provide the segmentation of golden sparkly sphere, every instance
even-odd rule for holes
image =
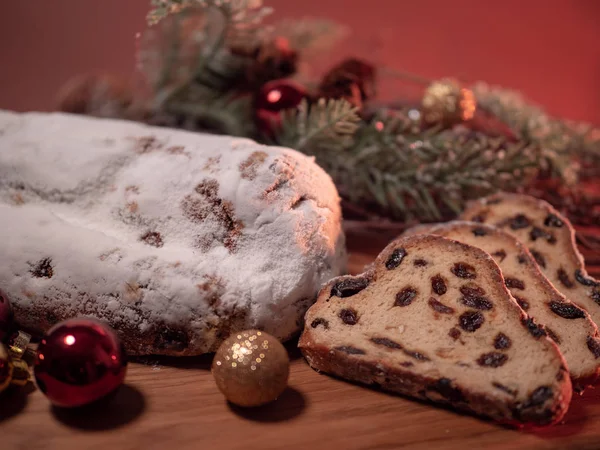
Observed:
[[[230,402],[237,405],[247,407],[263,405],[276,399],[286,389],[289,372],[289,359],[286,349],[276,338],[264,332],[256,330],[248,330],[234,334],[224,341],[216,353],[212,365],[212,373],[219,389]]]
[[[423,111],[423,119],[426,123],[435,124],[451,125],[472,119],[475,113],[476,107],[476,100],[472,91],[466,88],[461,87],[459,83],[454,80],[448,79],[433,82],[426,90],[422,101]]]

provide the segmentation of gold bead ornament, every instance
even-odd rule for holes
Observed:
[[[9,353],[13,359],[23,359],[29,349],[28,349],[31,339],[31,335],[23,331],[18,331],[17,335],[13,338],[9,346]]]
[[[11,358],[8,350],[4,344],[0,343],[0,392],[6,390],[10,384],[21,386],[27,384],[30,378],[30,374],[28,366],[23,360]]]
[[[462,87],[457,81],[450,79],[444,79],[430,84],[426,90],[422,101],[423,115],[423,120],[429,124],[442,124],[447,126],[467,121],[473,118],[476,110],[476,100],[473,92],[469,89]]]
[[[289,358],[286,350],[279,340],[264,332],[256,330],[248,330],[234,334],[224,341],[216,353],[212,365],[212,373],[219,389],[230,403],[244,407],[250,407],[259,406],[276,400],[286,388],[289,375]]]

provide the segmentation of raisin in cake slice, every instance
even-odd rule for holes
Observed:
[[[441,237],[428,235],[397,239],[385,248],[369,271],[355,277],[348,276],[332,279],[321,291],[317,301],[305,315],[305,328],[298,345],[312,368],[353,381],[378,385],[387,390],[456,407],[504,422],[544,425],[559,421],[566,412],[572,393],[565,362],[557,347],[534,322],[523,313],[505,287],[500,270],[488,254],[477,248]]]
[[[596,324],[600,324],[600,282],[588,276],[584,266],[584,261],[576,246],[574,229],[568,220],[546,202],[529,196],[501,193],[474,202],[462,215],[462,219],[494,225],[512,234],[528,247],[542,271],[558,290],[580,307],[586,309]],[[596,356],[600,358],[600,346],[593,344],[593,350]]]
[[[444,224],[430,226],[428,230],[421,228],[417,232],[443,236],[480,248],[492,256],[502,271],[506,286],[523,310],[537,322],[543,325],[549,337],[556,342],[564,356],[576,388],[580,391],[599,377],[600,361],[595,357],[594,350],[600,344],[597,327],[590,318],[588,313],[571,302],[553,286],[541,272],[533,257],[520,241],[508,233],[492,226],[470,222],[455,221]]]

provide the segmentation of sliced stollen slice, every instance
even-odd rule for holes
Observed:
[[[542,271],[555,287],[579,307],[586,309],[596,324],[600,324],[600,282],[590,277],[585,270],[584,261],[576,246],[574,228],[566,218],[546,202],[529,196],[513,194],[501,193],[477,201],[471,204],[461,216],[462,219],[494,225],[512,234],[528,247]],[[600,358],[600,345],[593,345],[593,353]]]
[[[542,425],[557,422],[564,416],[573,393],[563,356],[541,328],[521,310],[506,288],[500,269],[487,253],[477,248],[438,236],[427,235],[402,238],[389,243],[369,270],[360,275],[334,278],[321,291],[317,301],[306,314],[304,331],[298,345],[312,368],[353,381],[379,386],[387,390],[422,399],[446,404],[503,422]]]
[[[430,230],[435,227],[443,224],[443,222],[437,222],[435,223],[424,223],[418,224],[406,229],[401,233],[400,237],[405,237],[422,234],[431,234]]]
[[[445,224],[430,225],[427,229],[423,227],[413,232],[440,235],[482,249],[491,255],[501,269],[507,287],[521,308],[532,318],[544,327],[549,337],[556,342],[564,356],[576,389],[581,392],[586,386],[597,380],[600,370],[600,360],[596,358],[595,350],[600,344],[597,328],[587,312],[574,304],[558,291],[541,272],[533,257],[523,244],[512,235],[496,227],[472,222],[456,221]]]

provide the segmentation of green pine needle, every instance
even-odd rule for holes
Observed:
[[[370,121],[360,119],[357,109],[345,100],[321,99],[313,103],[304,100],[298,108],[283,112],[281,126],[274,138],[275,143],[315,156],[317,162],[330,174],[343,198],[371,214],[405,220],[436,221],[458,214],[467,201],[499,190],[526,191],[540,175],[552,175],[561,179],[564,186],[576,184],[581,174],[580,165],[597,171],[600,166],[600,131],[590,126],[573,124],[551,118],[539,108],[524,101],[518,93],[478,83],[472,87],[479,108],[489,112],[510,127],[516,135],[517,143],[503,137],[493,137],[458,126],[448,130],[440,126],[424,129],[403,110],[382,110]],[[144,55],[157,65],[146,70],[149,81],[155,88],[152,103],[154,112],[185,120],[186,127],[239,136],[256,137],[251,94],[238,88],[255,60],[231,49],[258,49],[267,38],[284,35],[305,58],[307,51],[326,47],[342,29],[326,21],[303,20],[268,28],[260,23],[270,11],[258,0],[152,0],[154,8],[148,16],[149,24],[157,24],[170,15],[199,14],[197,35],[201,41],[184,38],[177,20],[172,21],[164,49],[150,47]],[[197,43],[197,51],[189,58],[190,43]],[[190,67],[182,67],[185,60]]]
[[[321,98],[315,104],[311,105],[304,99],[297,109],[284,111],[282,117],[282,126],[276,137],[276,142],[280,145],[289,147],[308,154],[315,154],[320,151],[339,152],[349,148],[353,145],[355,133],[359,127],[360,119],[357,114],[357,109],[346,100],[326,99]]]
[[[351,141],[323,139],[319,145],[311,145],[301,151],[317,156],[316,160],[332,177],[342,196],[357,204],[365,206],[374,213],[399,219],[433,221],[459,212],[467,200],[488,194],[499,188],[511,189],[519,187],[532,177],[538,164],[538,153],[520,144],[512,144],[501,138],[490,138],[480,133],[474,133],[464,130],[422,131],[401,112],[383,117],[377,117],[370,123],[353,124]],[[288,122],[285,128],[284,135],[293,137],[284,144],[295,148],[308,136],[304,129],[316,130],[318,126],[308,127],[304,125],[305,115],[299,112],[297,122]],[[335,129],[335,124],[328,122],[328,130]]]
[[[478,82],[473,87],[473,91],[481,108],[492,113],[498,118],[510,126],[517,134],[519,138],[540,148],[542,155],[540,163],[545,171],[563,179],[566,184],[573,185],[577,183],[577,176],[573,168],[573,157],[579,158],[584,162],[600,166],[600,132],[589,124],[577,124],[562,120],[555,119],[549,116],[540,108],[525,101],[520,93],[507,89],[490,86],[482,82]]]
[[[177,117],[186,117],[186,122],[183,127],[195,130],[207,131],[218,134],[223,134],[242,137],[255,136],[256,132],[253,121],[247,119],[251,116],[251,100],[248,96],[240,97],[234,97],[230,96],[211,99],[206,98],[203,102],[197,102],[175,101],[169,104],[166,112]]]
[[[202,102],[208,98],[228,96],[245,77],[249,66],[254,62],[251,57],[234,54],[231,50],[231,46],[241,46],[250,49],[258,47],[269,30],[261,25],[264,17],[271,13],[271,9],[262,6],[262,2],[258,0],[153,0],[154,9],[149,13],[148,22],[158,27],[163,26],[170,44],[164,49],[156,48],[144,51],[144,58],[155,63],[144,71],[149,79],[155,82],[155,109],[170,108],[169,103],[179,101],[192,93],[203,92],[202,96],[193,98],[194,102]],[[200,19],[194,22],[198,29],[188,30],[183,34],[180,22],[186,18],[195,15]],[[197,56],[189,58],[188,52],[197,47]],[[151,27],[146,33],[153,34],[155,27]],[[189,74],[181,80],[181,73]],[[164,20],[168,15],[171,21]]]

